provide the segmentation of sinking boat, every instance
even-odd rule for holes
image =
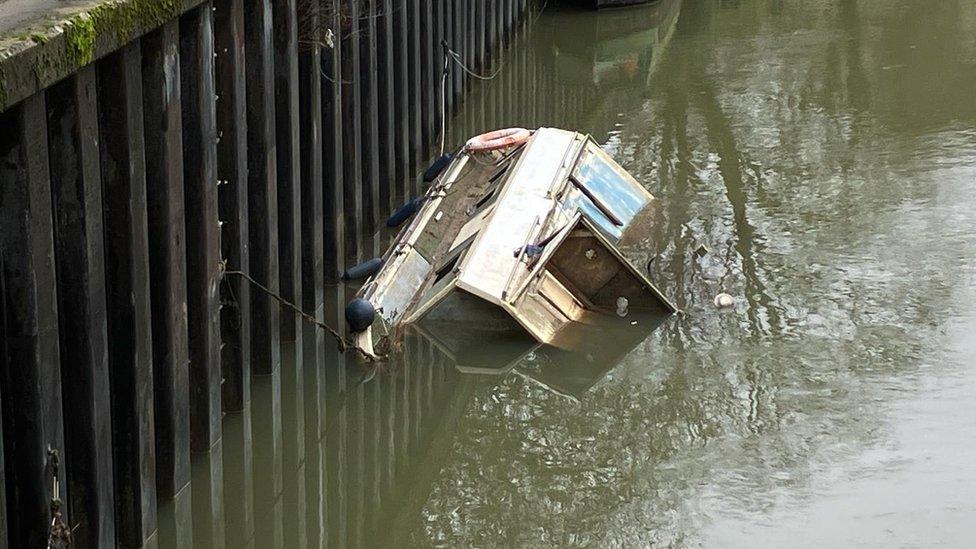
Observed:
[[[375,271],[347,307],[346,317],[358,348],[372,357],[396,339],[400,328],[408,324],[426,325],[437,331],[449,330],[451,338],[482,346],[523,336],[554,347],[572,347],[573,326],[599,323],[602,318],[627,316],[631,311],[670,316],[676,309],[642,270],[620,252],[623,245],[639,241],[655,218],[654,197],[604,152],[588,135],[559,129],[542,128],[532,132],[523,129],[505,130],[472,139],[437,172],[427,193],[390,218],[393,225],[412,214],[409,224],[402,229],[386,254],[360,270]]]

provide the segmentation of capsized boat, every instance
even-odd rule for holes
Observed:
[[[652,283],[645,272],[619,251],[628,242],[638,242],[654,221],[654,197],[585,134],[553,128],[541,128],[531,132],[521,129],[503,130],[471,139],[435,177],[427,193],[406,208],[416,212],[382,259],[374,261],[374,273],[346,308],[346,318],[355,336],[355,346],[371,357],[397,339],[400,327],[416,323],[451,329],[453,337],[477,340],[486,345],[521,335],[555,347],[570,347],[574,324],[597,324],[602,317],[627,316],[632,311],[669,315],[677,309]],[[400,221],[406,216],[400,211],[390,221]]]

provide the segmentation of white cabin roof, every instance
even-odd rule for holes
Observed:
[[[463,264],[457,286],[493,303],[503,304],[506,291],[512,283],[527,274],[526,265],[515,256],[514,251],[537,239],[546,215],[557,205],[550,191],[556,183],[564,180],[574,165],[579,148],[585,143],[586,137],[579,133],[551,128],[540,128],[534,134],[514,171],[512,179],[504,188],[482,229],[474,240]],[[527,158],[532,160],[527,163],[522,162]]]

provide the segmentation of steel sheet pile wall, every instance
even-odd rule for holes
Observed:
[[[435,152],[442,125],[440,90],[446,42],[476,71],[490,71],[492,58],[529,12],[526,0],[186,0],[162,3],[142,20],[134,0],[71,19],[64,32],[4,59],[0,77],[0,264],[2,351],[0,375],[0,547],[41,547],[47,543],[55,476],[76,547],[124,546],[195,541],[210,545],[297,543],[319,530],[287,522],[306,513],[319,497],[287,479],[312,475],[331,496],[343,492],[342,480],[328,477],[321,463],[363,451],[373,460],[350,464],[373,490],[342,496],[328,512],[367,517],[415,436],[408,435],[421,409],[399,418],[397,406],[427,406],[404,397],[432,381],[400,379],[401,387],[352,388],[350,418],[345,407],[327,419],[328,387],[347,383],[337,348],[324,335],[229,271],[242,271],[333,327],[342,323],[339,275],[348,262],[375,255],[383,244],[377,232],[391,209],[422,189],[416,176]],[[445,85],[447,116],[453,116],[472,83],[458,65],[450,64]],[[325,536],[364,541],[363,523],[347,524],[343,515]],[[275,532],[254,531],[256,512],[283,518]],[[79,47],[78,30],[92,20],[95,36]],[[484,120],[469,120],[463,131],[487,129]],[[321,443],[328,430],[341,432],[333,446]],[[191,467],[190,452],[209,453],[207,458]],[[253,447],[254,438],[274,441]]]

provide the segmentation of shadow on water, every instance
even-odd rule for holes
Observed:
[[[320,334],[305,331],[301,366],[286,348],[278,371],[255,378],[244,411],[225,417],[223,441],[209,455],[196,457],[192,489],[161,510],[162,546],[292,547],[399,546],[733,545],[789,543],[796,532],[828,544],[966,540],[966,518],[976,513],[972,501],[951,501],[953,490],[897,492],[924,482],[976,491],[973,465],[943,466],[921,446],[952,446],[976,463],[973,444],[955,440],[972,432],[973,400],[940,389],[946,379],[956,387],[975,387],[973,352],[960,326],[976,326],[976,216],[970,194],[976,175],[976,9],[970,3],[854,0],[697,2],[663,0],[650,6],[595,14],[551,7],[510,45],[494,79],[474,85],[450,125],[449,147],[482,130],[508,126],[563,126],[589,132],[661,200],[659,222],[627,251],[652,260],[652,279],[688,315],[600,332],[572,352],[521,342],[454,341],[450,332],[410,332],[402,359],[371,370],[347,359]],[[948,438],[912,445],[932,428],[919,421],[916,402],[955,413],[937,418]],[[329,288],[325,318],[338,325],[349,288]],[[710,302],[722,290],[738,298],[735,311],[715,312]],[[837,526],[838,535],[803,524],[810,512]],[[857,495],[844,487],[858,481]]]

